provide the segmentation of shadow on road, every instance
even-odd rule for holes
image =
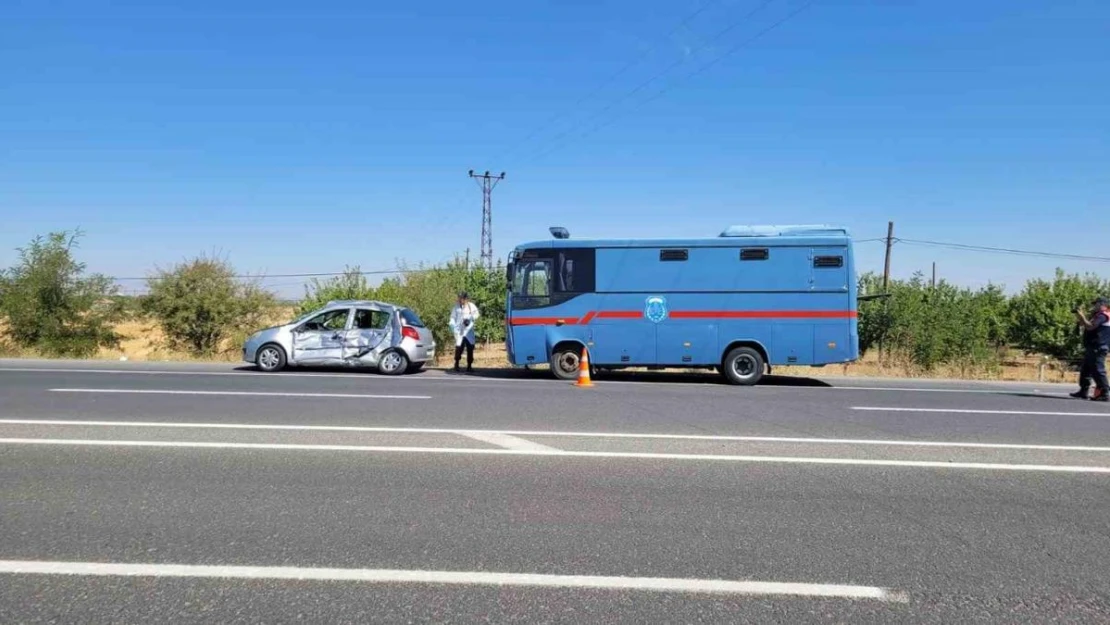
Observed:
[[[695,373],[676,371],[656,371],[652,372],[607,372],[594,376],[595,381],[606,381],[640,383],[677,383],[731,386],[718,374],[709,372]],[[443,375],[454,377],[467,377],[496,380],[522,380],[555,381],[547,370],[512,368],[498,368],[496,369],[476,369],[471,373],[456,373],[448,369],[426,369],[416,373],[406,374],[402,377],[412,378],[431,377]],[[363,374],[371,376],[381,375],[370,369],[351,367],[293,367],[271,374],[276,376],[293,375],[308,373],[332,373]],[[768,375],[760,382],[759,386],[802,387],[831,387],[832,385],[820,380],[802,377]],[[260,370],[249,364],[234,368],[236,372],[256,373]]]
[[[653,383],[673,383],[706,384],[730,386],[720,375],[711,372],[695,373],[676,371],[628,372],[615,371],[599,373],[592,378],[596,381],[635,382],[648,384]],[[473,373],[458,373],[448,370],[445,374],[453,376],[508,380],[555,380],[547,370],[504,369],[475,369]],[[759,386],[816,387],[831,387],[828,383],[816,379],[790,376],[778,376],[770,375],[763,378]],[[434,371],[417,375],[435,375]]]
[[[1031,398],[1045,400],[1050,400],[1060,402],[1064,402],[1104,405],[1096,402],[1085,401],[1070,397],[1066,394],[1060,395],[1051,395],[1043,393],[1019,392],[1007,392],[998,394],[1022,398]]]

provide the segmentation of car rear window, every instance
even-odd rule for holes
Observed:
[[[421,328],[425,327],[425,325],[419,316],[415,312],[410,309],[402,309],[400,314],[406,325]]]

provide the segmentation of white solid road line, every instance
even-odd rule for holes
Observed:
[[[941,413],[968,414],[1009,415],[1052,416],[1101,417],[1110,417],[1110,411],[1102,412],[1075,412],[1053,411],[1030,411],[1008,410],[974,409],[940,408],[904,407],[855,406],[851,409],[858,411],[885,412]]]
[[[254,430],[421,434],[455,434],[483,440],[480,436],[507,436],[526,443],[536,444],[516,437],[591,438],[770,443],[853,445],[1031,450],[1098,452],[1110,452],[1110,447],[1065,445],[900,440],[882,439],[854,439],[711,435],[554,431],[498,430],[353,426],[291,425],[184,422],[106,421],[17,419],[0,419],[0,426],[11,425],[157,428]]]
[[[334,398],[357,399],[389,399],[408,400],[431,399],[431,396],[419,395],[352,394],[340,393],[305,393],[271,392],[225,391],[125,389],[54,388],[49,392],[66,393],[107,394],[142,394],[167,395],[232,396],[288,397],[299,398]]]
[[[907,603],[908,597],[903,593],[877,587],[848,585],[698,579],[480,572],[368,569],[312,568],[269,566],[229,566],[43,561],[0,561],[0,573],[12,574],[243,579],[334,581],[380,583],[510,586],[550,588],[591,589],[711,594],[771,595],[863,599]]]
[[[28,438],[0,438],[0,444],[21,445],[99,447],[224,449],[302,451],[383,452],[464,455],[493,455],[549,457],[713,461],[759,463],[770,463],[956,469],[1075,473],[1110,474],[1110,466],[1085,466],[896,460],[775,456],[668,453],[547,450],[484,449],[437,447],[376,446],[343,445],[162,441],[104,440]]]
[[[473,431],[459,430],[457,433],[472,439],[501,447],[507,449],[525,451],[559,451],[555,448],[537,443],[505,433]]]

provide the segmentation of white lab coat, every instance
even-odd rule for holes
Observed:
[[[455,304],[450,317],[449,326],[454,335],[456,347],[462,345],[465,337],[472,344],[476,344],[475,331],[475,326],[480,314],[478,308],[472,302],[468,302],[464,305]],[[466,320],[470,321],[469,326],[464,323]]]

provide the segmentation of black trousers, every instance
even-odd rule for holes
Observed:
[[[1110,384],[1107,377],[1106,362],[1108,350],[1104,348],[1086,348],[1080,372],[1080,389],[1085,392],[1089,387],[1093,378],[1096,388],[1103,393],[1110,392]]]
[[[458,369],[464,349],[466,350],[467,360],[467,367],[471,368],[473,363],[474,355],[474,344],[464,337],[461,344],[456,346],[454,360],[456,369],[457,367]]]

